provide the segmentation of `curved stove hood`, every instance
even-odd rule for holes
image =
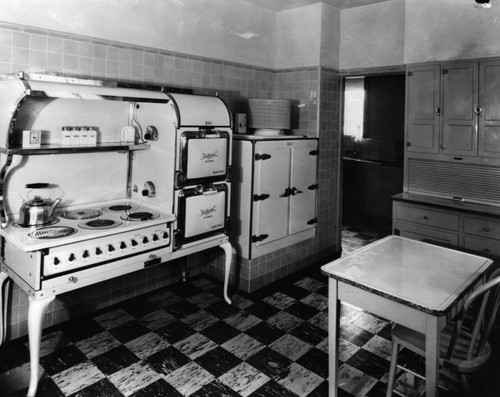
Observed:
[[[172,104],[177,116],[177,128],[192,127],[231,127],[231,116],[229,110],[221,98],[214,96],[194,95],[166,93],[171,100]]]

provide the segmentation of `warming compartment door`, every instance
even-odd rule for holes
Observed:
[[[185,244],[212,236],[226,233],[228,220],[228,186],[224,183],[221,184],[201,186],[180,190],[178,197],[178,213],[177,228],[175,231],[175,249]]]
[[[180,134],[180,145],[179,162],[177,174],[177,187],[182,187],[188,185],[194,185],[202,183],[224,181],[227,177],[228,168],[230,135],[227,131],[211,130],[200,130],[198,131],[185,131]]]

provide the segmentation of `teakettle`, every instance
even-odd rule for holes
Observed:
[[[43,198],[40,196],[35,194],[33,198],[24,200],[24,201],[19,211],[19,217],[18,224],[23,227],[32,226],[41,226],[49,223],[52,217],[54,210],[61,200],[61,197],[54,200],[47,198]],[[26,188],[34,190],[35,189],[50,189],[50,184],[44,183],[35,183],[31,184],[27,184]]]

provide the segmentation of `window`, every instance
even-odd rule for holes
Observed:
[[[345,84],[344,109],[344,135],[353,137],[356,140],[360,140],[363,138],[364,122],[364,106],[365,100],[364,77],[355,77],[353,78],[346,78]]]

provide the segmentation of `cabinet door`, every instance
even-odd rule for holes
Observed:
[[[476,108],[478,105],[478,65],[475,61],[469,63],[461,63],[447,64],[443,66],[443,125],[441,149],[442,153],[455,156],[477,156],[477,121]]]
[[[407,148],[408,152],[433,153],[438,153],[439,149],[440,107],[440,65],[421,65],[409,67],[407,77]]]
[[[481,110],[479,117],[479,129],[478,152],[479,156],[500,158],[500,61],[486,61],[480,63],[480,98],[479,107]]]
[[[256,147],[256,155],[262,159],[256,159],[254,163],[255,169],[254,185],[253,226],[253,236],[259,240],[253,242],[258,246],[286,237],[288,233],[289,201],[289,197],[286,193],[290,185],[291,153],[290,149],[286,148],[266,148],[260,149]]]
[[[290,198],[290,218],[289,233],[294,234],[314,227],[315,223],[310,222],[316,218],[316,188],[315,190],[316,178],[317,156],[316,147],[297,147],[292,149],[292,158],[291,181],[290,186],[294,193]]]

